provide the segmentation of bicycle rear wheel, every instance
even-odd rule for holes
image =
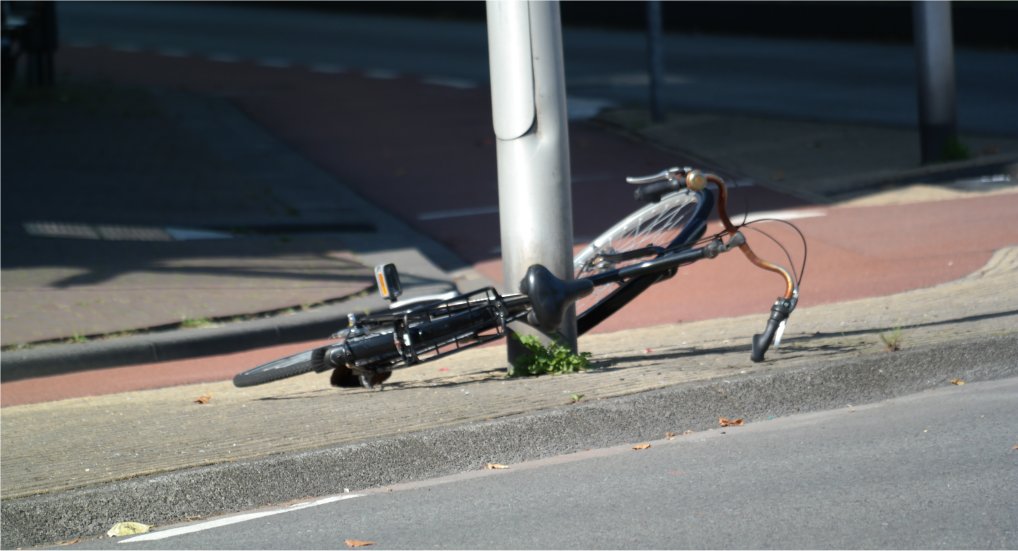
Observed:
[[[306,373],[313,370],[312,357],[316,350],[308,350],[269,362],[238,374],[234,377],[233,382],[236,387],[245,387],[258,385]]]
[[[713,196],[708,192],[683,190],[663,196],[659,202],[650,204],[632,213],[595,239],[574,257],[574,277],[580,278],[642,262],[660,255],[653,253],[641,257],[615,261],[604,260],[603,256],[653,247],[668,249],[694,244],[705,233],[707,217],[713,205]],[[617,283],[596,286],[593,292],[576,303],[578,333],[583,334],[631,301],[644,290],[664,277],[659,273]]]

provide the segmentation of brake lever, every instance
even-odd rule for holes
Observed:
[[[678,179],[679,177],[692,169],[689,167],[678,168],[680,167],[672,167],[651,175],[645,176],[630,176],[626,177],[626,182],[633,185],[641,185],[666,180],[668,181]]]

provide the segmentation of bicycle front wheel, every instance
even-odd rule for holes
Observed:
[[[706,219],[713,205],[713,194],[683,190],[663,196],[659,202],[650,204],[632,213],[595,239],[574,257],[574,275],[577,279],[643,262],[659,255],[651,254],[641,257],[615,261],[605,260],[604,256],[633,251],[651,247],[666,249],[689,245],[700,239],[706,230]],[[578,333],[583,334],[631,301],[640,293],[663,277],[658,273],[626,281],[596,286],[593,292],[576,303]]]

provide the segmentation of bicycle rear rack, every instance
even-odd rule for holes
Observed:
[[[493,287],[488,287],[432,305],[425,309],[408,312],[395,323],[394,337],[397,349],[403,362],[407,366],[431,360],[504,337],[506,323],[518,318],[522,313],[511,315],[506,303]]]

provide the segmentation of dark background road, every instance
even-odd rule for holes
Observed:
[[[60,4],[60,33],[68,44],[103,44],[126,50],[155,50],[171,55],[199,55],[225,59],[258,59],[270,65],[310,64],[324,70],[361,70],[375,75],[420,75],[464,86],[488,85],[486,28],[483,20],[421,19],[340,12],[226,5],[142,3],[81,3]],[[665,97],[671,108],[787,116],[809,119],[915,126],[917,118],[914,52],[910,42],[900,40],[909,35],[907,18],[896,42],[840,42],[816,39],[697,34],[672,31],[665,34]],[[646,97],[646,42],[644,32],[567,25],[563,32],[567,86],[574,111],[586,99],[598,103],[643,104]],[[1018,136],[1018,70],[1003,70],[1018,65],[1018,55],[1013,50],[959,47],[956,53],[959,128],[964,131]],[[879,18],[887,6],[873,5],[873,18]],[[971,27],[962,16],[957,27]],[[1012,13],[1002,10],[999,17],[1005,19]],[[734,11],[731,18],[744,18]]]
[[[1014,548],[1018,541],[1018,508],[1012,494],[1018,482],[1018,378],[943,388],[864,406],[778,418],[650,442],[651,447],[637,452],[629,446],[595,450],[518,465],[496,471],[475,471],[451,477],[371,490],[358,497],[215,528],[159,540],[126,542],[132,549],[211,548],[344,548],[346,538],[377,542],[372,548],[543,548],[547,549],[590,548]],[[80,548],[120,548],[116,540],[92,541]]]

